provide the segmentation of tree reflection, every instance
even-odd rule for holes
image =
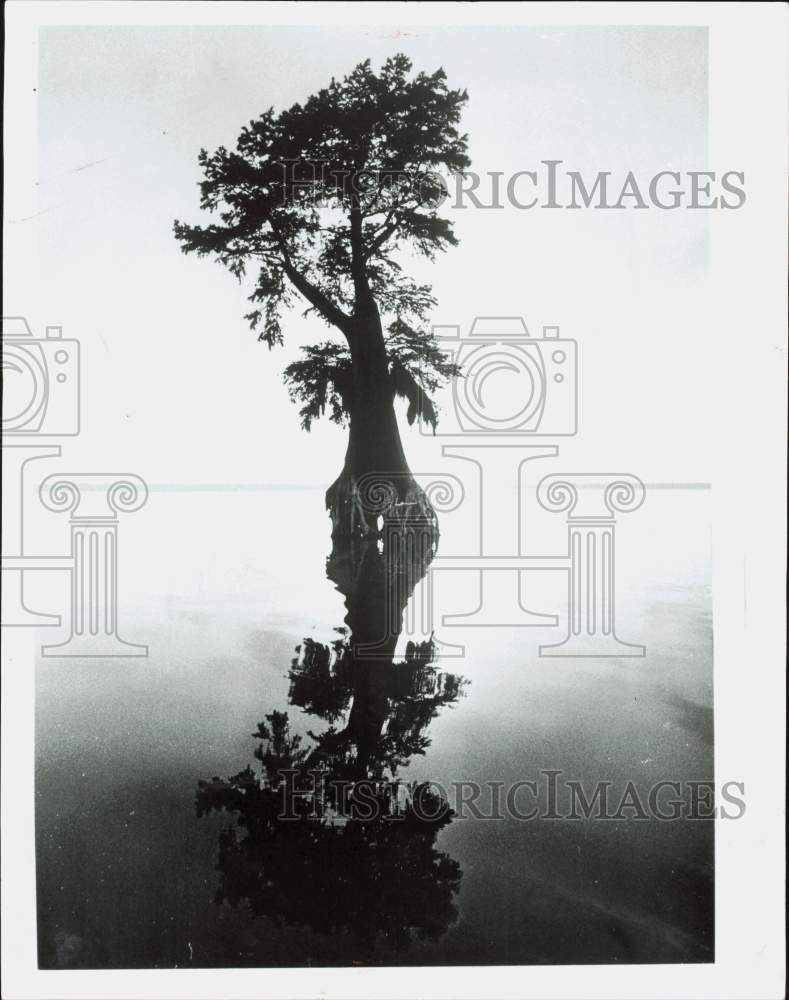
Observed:
[[[454,901],[462,875],[459,864],[435,846],[438,832],[452,821],[452,810],[428,783],[402,782],[397,771],[429,746],[428,726],[443,708],[459,700],[466,683],[461,677],[436,670],[433,640],[407,643],[403,658],[394,659],[405,605],[432,557],[434,538],[403,522],[382,539],[336,539],[326,573],[344,595],[348,614],[334,641],[326,644],[307,638],[298,646],[290,668],[289,704],[322,722],[321,731],[308,730],[305,740],[292,732],[287,712],[272,710],[257,727],[256,770],[249,766],[231,778],[199,782],[196,800],[197,816],[216,810],[234,814],[237,823],[220,832],[217,901],[236,906],[246,900],[254,915],[269,917],[276,926],[305,927],[322,934],[351,934],[368,954],[381,942],[401,951],[415,939],[437,939],[457,917]]]

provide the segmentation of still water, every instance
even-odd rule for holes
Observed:
[[[618,629],[622,638],[647,644],[645,659],[545,659],[537,644],[558,639],[555,629],[436,629],[436,637],[466,645],[464,657],[436,658],[427,646],[405,647],[406,635],[370,668],[361,669],[347,649],[375,616],[377,550],[329,562],[329,523],[321,519],[319,490],[155,492],[121,559],[121,617],[123,637],[150,645],[148,659],[40,660],[37,668],[36,795],[39,961],[42,968],[88,968],[553,963],[703,962],[713,960],[713,824],[709,820],[599,819],[491,818],[491,793],[431,825],[412,817],[367,828],[356,823],[270,821],[258,781],[267,765],[298,760],[354,782],[364,776],[439,783],[455,807],[459,781],[507,789],[551,770],[586,787],[608,780],[615,805],[631,780],[645,802],[656,781],[713,780],[712,636],[708,492],[660,489],[649,496],[649,517],[620,549]],[[525,813],[533,803],[527,795],[516,800]]]

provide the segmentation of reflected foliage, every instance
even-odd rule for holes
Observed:
[[[287,710],[267,713],[254,734],[256,763],[231,777],[199,782],[196,799],[197,816],[223,810],[236,820],[220,833],[216,903],[247,904],[255,916],[267,916],[276,926],[303,927],[322,934],[352,934],[369,961],[377,948],[406,949],[413,940],[438,939],[458,916],[454,901],[463,874],[458,863],[435,845],[438,833],[452,821],[452,811],[430,784],[403,781],[398,775],[415,755],[423,755],[430,744],[430,721],[461,697],[467,682],[463,678],[437,670],[433,640],[407,643],[403,657],[394,658],[406,602],[427,566],[415,547],[390,540],[382,545],[372,542],[343,545],[337,542],[328,563],[329,576],[345,596],[348,615],[332,640],[323,644],[308,637],[297,647],[289,669],[289,705],[312,721],[303,738],[293,731]]]

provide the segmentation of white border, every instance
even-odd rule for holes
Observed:
[[[48,24],[288,24],[375,25],[574,24],[708,24],[710,45],[710,163],[747,171],[748,204],[739,213],[711,212],[710,322],[720,332],[720,354],[709,362],[718,392],[719,451],[714,481],[715,541],[714,585],[716,773],[719,780],[744,780],[748,812],[743,821],[718,823],[716,834],[716,963],[709,965],[672,966],[492,967],[412,969],[39,972],[35,967],[33,816],[33,649],[31,637],[12,635],[3,654],[2,921],[3,997],[13,998],[188,998],[253,997],[400,998],[404,996],[582,998],[776,998],[784,996],[784,619],[786,346],[787,8],[780,4],[535,3],[531,4],[141,3],[11,2],[6,9],[6,209],[13,218],[15,180],[34,166],[36,145],[35,87],[38,26]],[[19,226],[6,243],[13,298],[34,300],[35,249]],[[751,383],[745,401],[726,387],[742,384],[744,369]]]

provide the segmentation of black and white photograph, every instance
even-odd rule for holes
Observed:
[[[784,994],[787,8],[771,4],[16,2],[6,5],[4,288],[2,343],[3,996],[11,999],[157,997],[781,998]]]

